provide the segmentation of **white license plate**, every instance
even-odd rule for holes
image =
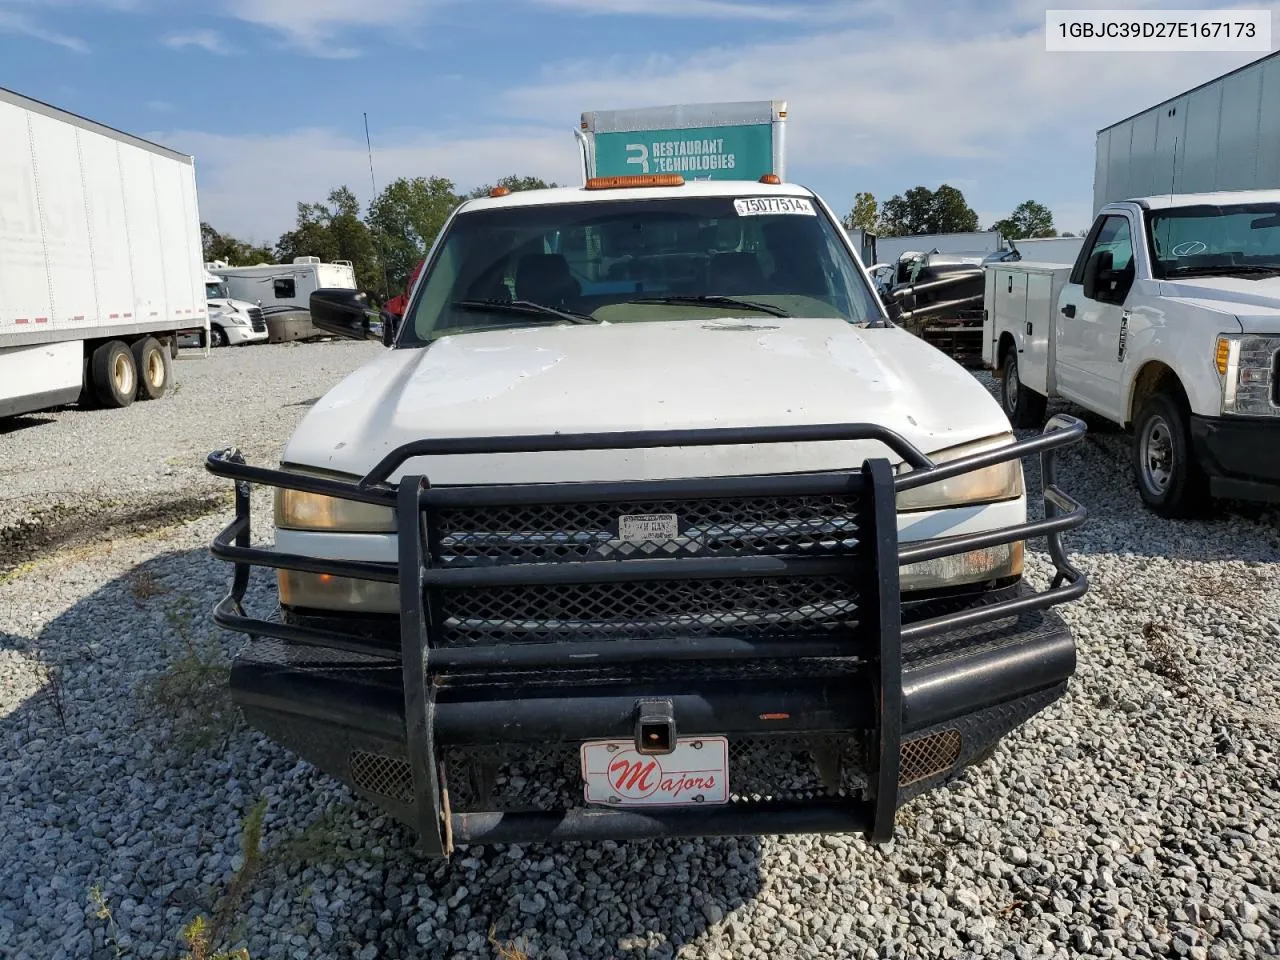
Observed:
[[[619,518],[619,540],[633,542],[662,542],[676,539],[679,535],[678,518],[675,514],[655,514],[651,515],[624,515]]]
[[[581,746],[581,764],[586,802],[614,806],[671,806],[725,804],[728,799],[728,742],[725,737],[680,738],[671,754],[645,755],[637,752],[632,741],[588,741]]]

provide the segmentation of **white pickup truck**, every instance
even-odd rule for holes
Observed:
[[[1063,692],[1076,664],[1073,637],[1051,608],[1086,591],[1059,540],[1085,513],[1055,482],[1054,453],[1084,435],[1081,422],[1063,417],[1021,444],[989,392],[953,361],[889,322],[838,220],[816,195],[767,175],[759,182],[686,182],[678,175],[591,178],[583,187],[494,194],[462,204],[439,234],[400,322],[381,324],[356,290],[320,290],[310,297],[314,323],[329,332],[362,339],[381,328],[387,353],[335,386],[308,414],[273,469],[249,464],[232,448],[209,455],[209,471],[236,481],[236,515],[212,548],[236,573],[214,621],[253,637],[232,666],[232,695],[254,725],[416,829],[424,852],[441,857],[461,843],[839,831],[890,838],[898,805],[953,778]],[[275,487],[275,544],[262,547],[250,538],[251,485]],[[243,606],[253,567],[275,568],[280,608],[255,617]],[[1023,581],[1024,540],[1045,536],[1054,573],[1038,590]],[[1044,454],[1045,516],[1029,518],[1020,458]]]
[[[1062,398],[1133,431],[1133,468],[1140,496],[1155,511],[1166,516],[1186,516],[1207,507],[1210,497],[1280,502],[1280,190],[1149,197],[1108,204],[1101,210],[1074,264],[1000,263],[986,267],[984,362],[1002,378],[1001,401],[1014,426],[1039,425],[1049,397]]]

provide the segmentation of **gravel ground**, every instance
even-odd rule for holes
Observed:
[[[152,677],[213,647],[228,655],[239,642],[202,626],[229,573],[207,555],[207,544],[226,517],[200,517],[149,535],[69,551],[0,580],[0,957],[170,957],[179,953],[178,933],[190,918],[211,912],[241,864],[240,835],[255,801],[265,797],[264,858],[222,929],[255,958],[495,957],[497,944],[521,943],[531,957],[1011,957],[1088,956],[1271,957],[1280,955],[1280,528],[1275,512],[1241,507],[1200,522],[1162,522],[1142,510],[1128,477],[1123,437],[1103,433],[1064,457],[1060,479],[1094,515],[1068,545],[1094,585],[1084,600],[1062,609],[1080,644],[1080,667],[1067,696],[1007,739],[988,764],[902,810],[897,840],[881,849],[844,836],[468,849],[443,865],[414,858],[406,834],[324,777],[250,731],[233,729],[206,748],[190,744],[191,727],[143,693]],[[257,349],[179,367],[186,385],[169,410],[176,430],[165,436],[134,426],[154,465],[181,454],[174,478],[154,467],[156,490],[204,483],[193,461],[220,443],[245,440],[252,455],[269,460],[307,400],[369,351],[359,344]],[[86,414],[65,413],[54,424],[0,436],[0,463],[24,461],[49,476],[75,451],[97,443]],[[101,466],[76,492],[134,484]],[[256,400],[238,404],[222,372],[241,369]],[[270,379],[284,362],[294,370],[288,389]],[[1044,557],[1032,552],[1028,564],[1043,577]],[[111,919],[91,899],[96,887]],[[264,574],[258,600],[270,600]]]
[[[75,407],[0,420],[0,549],[0,570],[28,558],[27,543],[40,549],[67,541],[90,524],[96,530],[106,526],[124,532],[208,512],[210,495],[218,496],[226,487],[204,470],[203,460],[211,450],[238,444],[248,457],[270,462],[311,404],[335,382],[383,348],[373,342],[325,341],[305,344],[257,345],[213,351],[183,350],[174,364],[176,391],[158,402],[134,403],[125,409],[83,411]]]

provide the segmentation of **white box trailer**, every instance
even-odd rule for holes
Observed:
[[[1280,188],[1280,52],[1276,52],[1097,131],[1094,185],[1094,214],[1108,203],[1146,196]]]
[[[171,384],[177,330],[208,327],[193,158],[0,88],[0,418],[78,401],[115,408],[163,395]]]
[[[577,132],[584,182],[591,177],[657,174],[679,174],[687,180],[754,180],[771,173],[785,180],[785,134],[788,111],[786,100],[699,103],[583,112]]]

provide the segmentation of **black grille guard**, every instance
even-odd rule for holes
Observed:
[[[248,465],[237,449],[216,450],[207,457],[207,470],[235,482],[235,519],[213,540],[212,555],[235,565],[230,591],[214,608],[213,621],[226,629],[297,645],[351,652],[402,664],[406,731],[420,832],[425,850],[443,849],[431,677],[452,672],[619,666],[657,657],[722,662],[766,658],[842,658],[853,654],[848,636],[785,639],[708,636],[683,639],[597,640],[448,647],[437,644],[443,630],[432,604],[441,591],[531,585],[842,575],[865,578],[862,615],[877,638],[872,675],[876,692],[871,795],[865,826],[873,840],[892,835],[903,729],[903,643],[1048,608],[1084,595],[1088,578],[1068,560],[1061,536],[1086,521],[1086,509],[1058,486],[1056,453],[1082,439],[1087,429],[1080,419],[1057,414],[1038,436],[938,465],[899,434],[873,423],[420,440],[396,448],[359,481],[344,481]],[[445,567],[432,563],[439,543],[433,512],[445,508],[766,496],[847,495],[852,491],[867,499],[859,556],[791,556],[663,557]],[[877,440],[901,458],[911,471],[895,476],[888,458],[868,459],[860,468],[826,473],[656,480],[432,487],[425,475],[406,475],[395,485],[388,478],[411,458],[452,455],[837,441]],[[322,559],[251,545],[250,494],[253,483],[389,507],[396,511],[398,563]],[[1004,528],[899,545],[895,494],[991,466],[1035,455],[1041,458],[1045,517]],[[243,603],[254,565],[400,584],[400,651],[367,644],[350,634],[248,616]],[[1056,572],[1048,589],[902,624],[899,566],[1042,537]]]

